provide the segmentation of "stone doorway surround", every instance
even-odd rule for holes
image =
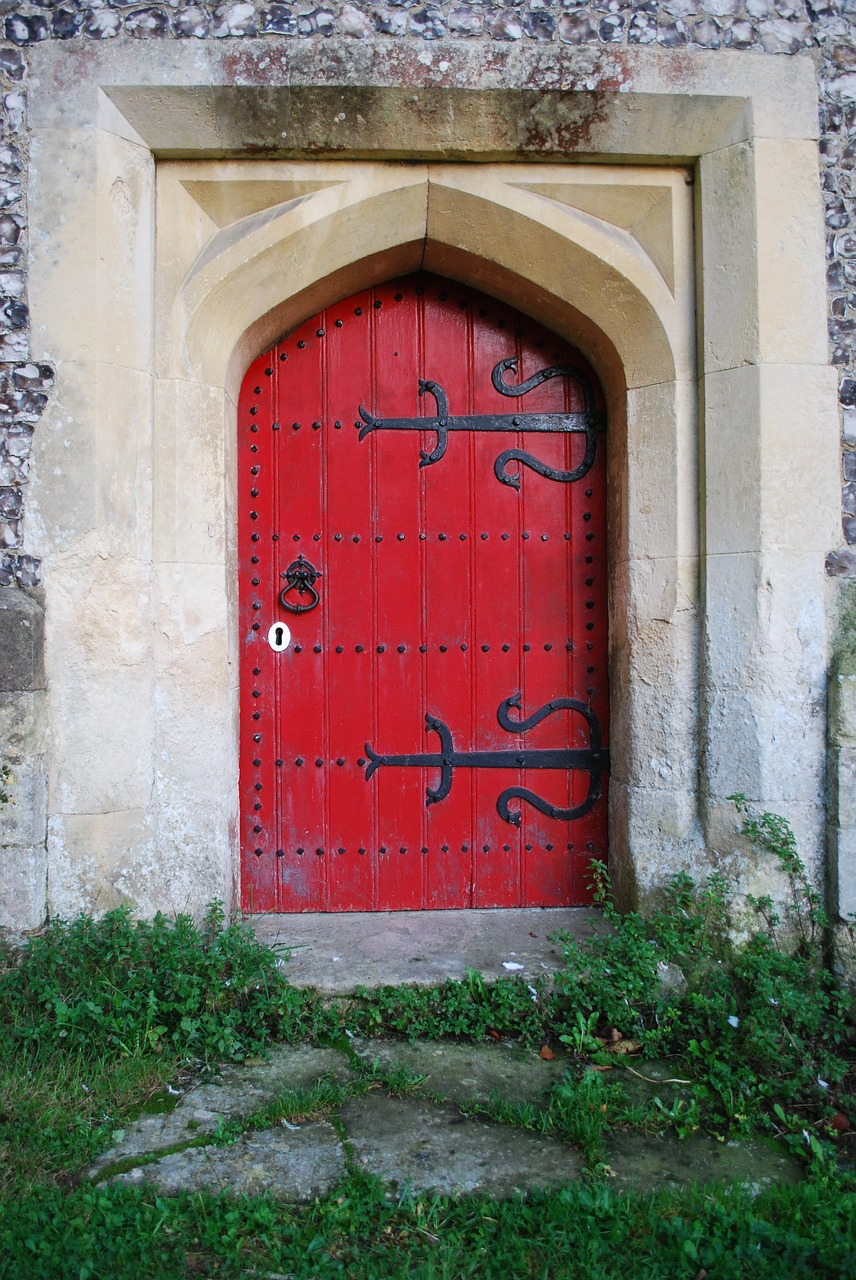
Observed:
[[[50,41],[31,50],[30,287],[34,356],[56,365],[58,387],[37,434],[25,549],[45,559],[49,782],[47,848],[21,877],[20,923],[128,902],[143,912],[199,909],[212,897],[237,900],[237,663],[234,428],[236,391],[248,362],[296,323],[356,289],[423,266],[509,300],[579,346],[597,369],[609,401],[611,676],[613,695],[612,861],[622,902],[643,901],[673,869],[731,868],[749,891],[776,887],[741,845],[727,796],[737,790],[791,818],[813,875],[822,875],[828,633],[824,556],[839,540],[837,377],[827,363],[815,80],[811,60],[663,51],[491,50],[437,42],[428,53],[369,41],[345,50],[334,37],[321,46],[242,40],[239,53],[217,42],[87,48],[85,59]]]

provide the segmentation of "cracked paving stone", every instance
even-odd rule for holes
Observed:
[[[89,1167],[88,1176],[92,1177],[116,1162],[144,1156],[194,1139],[215,1129],[219,1120],[245,1117],[274,1101],[287,1091],[305,1089],[324,1077],[343,1083],[353,1078],[345,1054],[333,1049],[319,1049],[304,1045],[276,1047],[268,1060],[252,1066],[234,1064],[221,1067],[217,1077],[196,1086],[178,1098],[175,1107],[159,1114],[143,1114],[125,1125],[116,1144]]]
[[[579,1153],[564,1143],[527,1132],[466,1119],[455,1106],[438,1106],[380,1096],[366,1096],[346,1101],[341,1110],[341,1120],[359,1166],[384,1180],[413,1190],[455,1194],[480,1192],[502,1200],[520,1193],[564,1185],[578,1177],[583,1166]]]
[[[423,1089],[460,1105],[470,1102],[487,1103],[494,1094],[509,1102],[544,1103],[552,1087],[569,1067],[569,1059],[560,1053],[553,1061],[542,1060],[535,1052],[513,1044],[478,1045],[420,1042],[409,1044],[400,1042],[355,1040],[351,1046],[365,1063],[378,1062],[386,1071],[400,1066],[425,1078]]]
[[[670,1133],[654,1136],[630,1132],[616,1133],[608,1137],[606,1145],[606,1161],[611,1174],[610,1186],[614,1189],[646,1194],[668,1187],[715,1182],[741,1185],[754,1195],[773,1185],[791,1185],[804,1180],[803,1168],[795,1158],[761,1139],[720,1142],[709,1134],[695,1133],[682,1140]]]
[[[104,1179],[109,1184],[150,1184],[165,1194],[193,1191],[220,1192],[250,1195],[266,1194],[290,1202],[307,1202],[330,1191],[345,1173],[345,1160],[342,1146],[332,1126],[326,1122],[315,1122],[293,1129],[281,1127],[252,1134],[230,1145],[197,1147],[165,1156],[153,1162]]]

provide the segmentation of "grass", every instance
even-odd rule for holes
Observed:
[[[619,917],[612,906],[608,880],[596,869],[598,893],[612,931],[582,943],[564,939],[565,965],[552,989],[512,978],[489,984],[478,974],[432,988],[388,988],[327,1004],[288,985],[276,955],[214,906],[200,929],[186,918],[137,923],[125,912],[52,924],[23,951],[0,955],[0,1279],[175,1280],[197,1276],[287,1277],[562,1277],[705,1278],[856,1275],[851,1257],[856,1184],[847,1167],[856,1109],[853,1031],[845,1001],[822,964],[823,913],[804,876],[789,829],[772,815],[753,815],[739,798],[749,839],[786,871],[793,902],[779,915],[765,899],[755,903],[756,929],[741,948],[730,943],[727,888],[715,878],[701,887],[675,876],[657,912]],[[352,1167],[336,1190],[309,1206],[288,1207],[264,1197],[186,1195],[165,1199],[150,1188],[81,1183],[79,1173],[137,1113],[168,1108],[173,1093],[221,1061],[254,1059],[277,1041],[336,1045],[349,1053],[354,1077],[346,1084],[323,1080],[187,1142],[233,1143],[245,1131],[337,1115],[344,1099],[378,1088],[399,1097],[425,1092],[423,1076],[359,1059],[349,1045],[351,1035],[478,1041],[514,1036],[531,1046],[565,1043],[574,1064],[542,1106],[498,1100],[467,1106],[468,1115],[561,1138],[582,1150],[590,1176],[559,1191],[501,1204],[477,1197],[395,1196]],[[630,1128],[778,1138],[806,1163],[807,1181],[750,1198],[734,1188],[687,1189],[644,1197],[614,1192],[603,1167],[609,1129]],[[616,1065],[615,1044],[638,1046],[633,1069],[645,1075],[645,1057],[669,1058],[669,1074],[689,1083],[631,1108],[618,1071],[594,1071]],[[678,994],[666,995],[657,977],[661,964],[679,965],[686,981]]]

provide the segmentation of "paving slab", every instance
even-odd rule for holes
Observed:
[[[345,1173],[346,1164],[342,1145],[332,1126],[326,1122],[314,1122],[292,1129],[283,1126],[251,1134],[228,1146],[203,1146],[167,1155],[151,1163],[105,1178],[105,1182],[135,1185],[146,1182],[167,1195],[187,1191],[224,1192],[252,1195],[267,1194],[289,1202],[306,1202],[331,1190]]]
[[[505,1200],[517,1194],[564,1185],[578,1177],[584,1164],[579,1153],[564,1143],[527,1132],[466,1119],[455,1105],[436,1106],[413,1100],[371,1095],[348,1100],[341,1109],[341,1118],[358,1166],[401,1188],[450,1194],[481,1192]]]
[[[582,939],[603,927],[601,912],[588,908],[541,908],[536,909],[269,915],[248,916],[259,942],[291,949],[291,958],[283,965],[290,983],[333,995],[352,994],[357,986],[371,987],[417,983],[430,985],[464,977],[468,968],[476,970],[490,980],[516,973],[528,978],[551,976],[564,962],[561,947],[549,938],[558,929]]]
[[[396,1041],[354,1040],[351,1046],[365,1063],[377,1062],[386,1072],[398,1066],[425,1077],[423,1089],[461,1105],[471,1102],[486,1103],[495,1095],[506,1101],[537,1104],[545,1102],[550,1091],[571,1064],[570,1058],[563,1054],[550,1061],[541,1059],[538,1053],[515,1044],[478,1045],[424,1042],[404,1043]]]
[[[249,1065],[224,1064],[214,1078],[201,1083],[183,1093],[158,1096],[150,1107],[118,1131],[114,1145],[90,1166],[90,1176],[96,1175],[109,1165],[195,1140],[200,1136],[214,1131],[220,1121],[248,1116],[281,1097],[285,1092],[306,1089],[326,1076],[341,1084],[354,1078],[347,1055],[334,1049],[298,1045],[272,1047],[269,1058]]]
[[[698,1133],[681,1139],[669,1132],[659,1135],[625,1132],[611,1134],[607,1142],[606,1163],[612,1173],[612,1188],[647,1194],[666,1187],[717,1182],[738,1184],[755,1194],[773,1185],[792,1185],[804,1178],[803,1166],[789,1154],[760,1139],[720,1142],[710,1135]]]

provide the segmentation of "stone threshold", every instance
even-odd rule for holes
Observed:
[[[463,979],[468,968],[476,970],[491,980],[516,974],[529,979],[552,975],[563,963],[561,944],[551,940],[558,930],[582,939],[602,927],[602,912],[591,908],[528,908],[524,909],[479,909],[442,911],[268,914],[246,916],[260,942],[291,950],[286,970],[290,983],[331,995],[347,995],[358,986],[371,987],[406,984],[432,985],[448,979]]]

